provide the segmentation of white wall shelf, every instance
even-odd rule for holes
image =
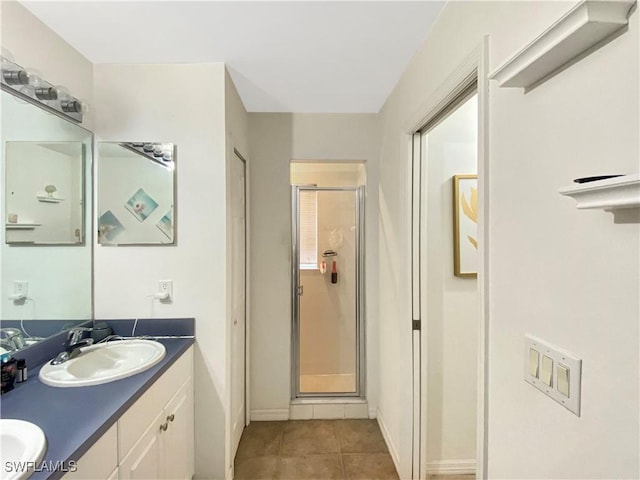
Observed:
[[[628,24],[628,15],[636,0],[586,0],[581,2],[554,24],[495,71],[490,77],[498,81],[500,87],[515,87],[528,88],[536,85],[557,70]]]
[[[640,208],[640,174],[634,174],[579,184],[572,186],[561,188],[559,191],[560,194],[574,198],[577,202],[577,209],[598,209],[611,210],[629,208]]]
[[[38,195],[37,197],[38,201],[48,203],[59,203],[65,200],[63,198],[46,196],[42,196]]]
[[[8,224],[5,224],[7,230],[25,230],[34,229],[37,227],[41,226],[41,224],[31,223],[6,223]]]

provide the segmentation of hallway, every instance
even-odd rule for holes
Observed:
[[[331,479],[368,480],[393,480],[398,479],[392,459],[385,444],[376,420],[358,419],[348,420],[321,420],[266,422],[252,422],[244,431],[235,460],[235,480],[285,479],[298,480],[310,479],[327,480]]]

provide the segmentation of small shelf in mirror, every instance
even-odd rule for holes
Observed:
[[[41,224],[33,223],[9,223],[5,224],[6,228],[10,230],[25,230],[34,229],[37,227],[41,226]]]
[[[64,199],[62,198],[57,197],[45,196],[38,195],[37,197],[38,201],[46,203],[59,203],[64,201]]]

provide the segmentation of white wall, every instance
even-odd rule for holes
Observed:
[[[365,160],[367,165],[366,219],[367,341],[367,398],[374,411],[377,404],[377,374],[378,370],[377,349],[378,336],[377,315],[377,236],[378,137],[376,127],[376,115],[322,114],[271,114],[253,113],[249,115],[251,135],[251,225],[253,241],[251,247],[251,337],[260,341],[252,341],[250,370],[251,382],[251,408],[253,412],[273,412],[277,415],[288,416],[291,390],[291,275],[290,160]]]
[[[91,314],[91,268],[90,227],[91,209],[87,208],[86,223],[88,240],[84,247],[9,247],[5,245],[3,233],[0,251],[0,260],[2,264],[2,318],[89,318]],[[91,63],[19,4],[13,1],[2,1],[0,5],[0,33],[1,45],[12,53],[16,62],[26,68],[30,67],[40,71],[45,79],[57,85],[65,85],[74,95],[92,102],[92,90],[93,70]],[[82,141],[86,139],[86,133],[74,127],[69,123],[30,105],[18,104],[11,95],[2,93],[8,99],[2,103],[2,139],[21,140],[59,140]],[[6,293],[14,291],[11,283],[15,280],[29,280],[29,294],[35,301],[30,301],[23,305],[18,305],[8,301]],[[0,204],[0,226],[6,222],[4,166],[4,149],[3,145]],[[83,121],[83,127],[91,129],[91,113]]]
[[[639,478],[638,468],[638,296],[639,224],[615,224],[612,215],[601,211],[577,211],[572,200],[558,196],[557,189],[581,176],[609,173],[630,173],[638,171],[638,11],[631,16],[629,31],[525,95],[521,90],[500,89],[492,82],[489,100],[490,156],[489,161],[490,189],[489,304],[488,475],[492,478]],[[571,8],[574,2],[449,2],[381,112],[380,217],[380,406],[392,448],[399,452],[401,478],[410,472],[410,363],[406,353],[410,351],[409,226],[409,143],[407,126],[442,83],[480,43],[484,34],[490,34],[490,68],[495,69]],[[582,416],[578,418],[522,381],[523,334],[531,333],[573,352],[583,359]]]
[[[426,220],[427,267],[423,285],[426,289],[426,307],[427,369],[427,460],[437,465],[454,460],[475,461],[477,393],[477,338],[479,318],[478,310],[477,279],[454,277],[453,258],[453,175],[477,173],[477,99],[475,95],[423,137],[426,149],[426,205],[424,221]]]
[[[225,409],[227,405],[227,365],[226,228],[225,74],[223,64],[196,65],[95,65],[96,136],[98,141],[158,141],[175,143],[177,147],[177,247],[111,247],[95,246],[95,306],[97,318],[166,317],[195,316],[197,344],[195,359],[196,474],[198,478],[223,478],[225,474]],[[147,297],[156,291],[158,280],[173,279],[174,299],[171,304],[162,304]]]

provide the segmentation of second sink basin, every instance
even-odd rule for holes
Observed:
[[[36,463],[40,461],[46,450],[47,445],[44,433],[38,426],[30,422],[14,419],[0,419],[0,454],[2,466],[0,473],[0,480],[15,480],[28,478]]]
[[[166,353],[165,346],[156,341],[139,339],[115,341],[82,348],[80,355],[59,365],[53,365],[49,362],[42,367],[39,374],[39,379],[45,384],[56,387],[76,387],[98,385],[128,377],[146,370],[155,365],[163,359]]]

